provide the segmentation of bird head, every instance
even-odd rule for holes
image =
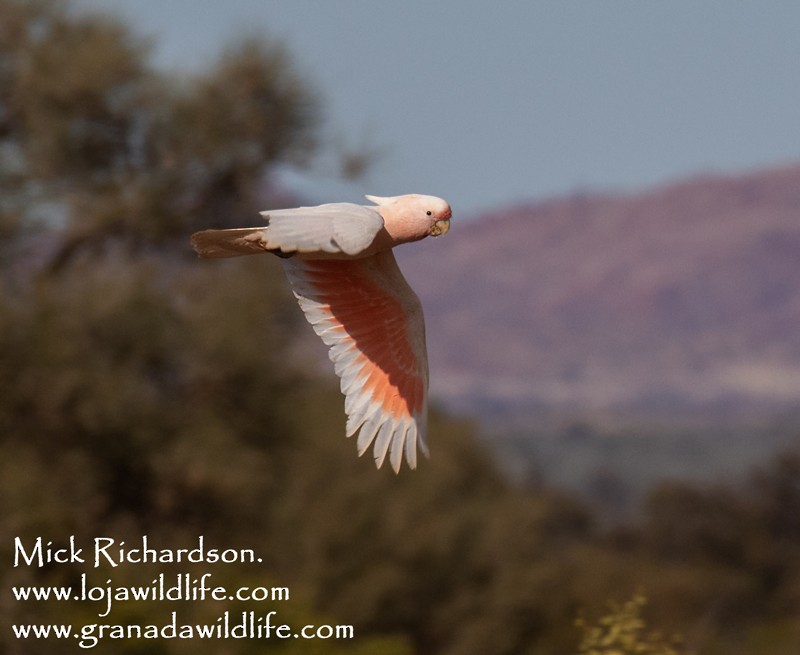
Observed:
[[[411,194],[391,197],[364,196],[369,200],[379,206],[390,211],[394,220],[402,221],[408,225],[413,226],[418,234],[417,238],[428,236],[438,237],[444,234],[449,230],[452,213],[450,206],[445,200],[434,196]],[[381,212],[385,218],[387,212]]]

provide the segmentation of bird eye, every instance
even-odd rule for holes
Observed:
[[[433,213],[429,210],[425,213],[429,216],[433,215],[431,214]]]

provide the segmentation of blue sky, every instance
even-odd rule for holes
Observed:
[[[255,33],[284,43],[304,75],[323,97],[328,135],[332,144],[367,145],[382,154],[365,180],[356,184],[339,184],[323,160],[311,174],[286,173],[286,179],[314,201],[355,200],[361,194],[390,195],[415,192],[447,197],[458,214],[473,215],[487,209],[579,191],[633,191],[700,172],[733,173],[800,160],[800,4],[794,0],[746,2],[736,0],[659,2],[606,0],[567,1],[383,0],[78,0],[77,5],[119,12],[140,33],[154,37],[154,63],[177,72],[196,70],[213,61],[225,45]]]

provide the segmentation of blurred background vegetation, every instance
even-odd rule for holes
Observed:
[[[273,607],[287,623],[353,623],[355,642],[215,642],[207,652],[356,653],[471,655],[601,653],[795,654],[800,651],[800,453],[788,450],[735,486],[665,483],[649,491],[636,515],[614,521],[584,497],[531,480],[511,482],[468,421],[434,412],[431,427],[433,458],[414,473],[392,474],[355,457],[354,446],[344,440],[342,404],[335,378],[306,347],[309,333],[275,262],[267,257],[208,265],[198,263],[187,244],[195,229],[244,225],[261,209],[296,202],[272,182],[271,170],[288,162],[301,167],[319,149],[324,102],[293,66],[290,54],[270,42],[250,41],[223,53],[214,66],[196,77],[176,79],[148,66],[148,44],[113,19],[76,14],[59,2],[0,0],[0,468],[3,622],[98,622],[92,603],[12,603],[11,584],[74,584],[83,568],[60,565],[36,569],[12,569],[14,536],[64,542],[74,533],[79,542],[106,535],[133,543],[145,533],[158,547],[187,547],[202,533],[211,546],[253,548],[265,559],[261,565],[214,567],[215,581],[231,585],[260,583],[291,587],[292,601]],[[114,641],[104,652],[198,653],[203,643]],[[170,609],[157,604],[119,603],[111,622],[162,623]],[[164,566],[121,567],[113,572],[115,584],[147,584],[161,571],[209,570]],[[0,642],[5,653],[65,653],[59,641],[18,642],[6,627]],[[201,602],[180,608],[185,621],[212,620],[230,605]]]

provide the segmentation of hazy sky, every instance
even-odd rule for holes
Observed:
[[[728,173],[800,160],[800,3],[795,0],[748,2],[735,0],[650,2],[643,0],[528,1],[426,0],[80,0],[77,4],[120,11],[140,32],[155,37],[155,63],[175,70],[196,69],[212,61],[224,46],[253,33],[282,40],[325,102],[328,134],[336,141],[376,148],[383,155],[364,182],[354,185],[336,184],[324,166],[310,177],[287,177],[316,201],[352,200],[362,193],[385,195],[415,192],[444,196],[461,214],[581,190],[630,191],[704,171]]]

